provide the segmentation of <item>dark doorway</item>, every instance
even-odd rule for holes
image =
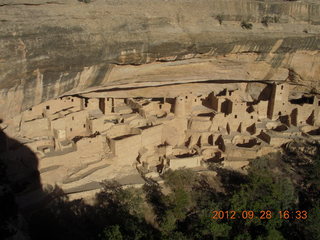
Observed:
[[[214,138],[212,134],[210,136],[209,134],[208,140],[208,144],[213,145],[214,143]]]
[[[99,108],[104,115],[105,113],[105,98],[99,98]]]
[[[297,122],[298,110],[296,107],[295,109],[293,109],[290,115],[291,120],[291,124],[295,126],[297,126]]]

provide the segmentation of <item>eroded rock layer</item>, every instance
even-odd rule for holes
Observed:
[[[135,1],[121,0],[96,0],[86,4],[75,0],[35,0],[3,0],[0,5],[0,117],[5,119],[41,102],[66,94],[82,93],[102,89],[120,88],[124,89],[140,86],[166,85],[176,83],[207,81],[276,81],[289,80],[294,83],[318,91],[319,87],[320,59],[319,49],[320,5],[318,1],[312,0],[295,1],[209,0],[169,1],[139,0]]]

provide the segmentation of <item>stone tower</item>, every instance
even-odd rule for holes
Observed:
[[[184,117],[185,115],[185,101],[184,97],[180,96],[175,99],[174,112],[176,117]]]
[[[268,118],[274,120],[278,118],[279,116],[284,115],[290,114],[288,106],[289,89],[289,85],[287,84],[280,84],[278,85],[274,83],[272,86],[271,94],[268,106],[268,109],[267,114]]]

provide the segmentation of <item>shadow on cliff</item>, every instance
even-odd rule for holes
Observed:
[[[16,201],[21,208],[27,208],[37,201],[43,198],[44,194],[42,190],[42,186],[40,180],[40,174],[38,170],[38,165],[39,161],[35,153],[23,144],[16,140],[7,136],[0,128],[0,158],[1,164],[5,169],[6,177],[11,188],[16,197]]]
[[[27,224],[21,214],[25,210],[35,203],[45,195],[42,189],[38,167],[38,159],[34,153],[27,147],[18,141],[7,136],[0,127],[0,239],[15,238],[25,239],[28,235],[27,230]],[[2,123],[1,118],[0,123]]]
[[[155,239],[155,236],[160,236],[159,232],[144,220],[143,214],[137,213],[138,202],[132,197],[128,196],[129,192],[125,190],[116,182],[103,183],[103,190],[96,196],[94,204],[90,205],[86,203],[81,199],[71,201],[61,188],[56,186],[51,189],[43,189],[40,178],[40,174],[38,169],[39,161],[35,153],[23,144],[16,140],[9,137],[0,128],[0,239],[9,239],[13,238],[22,239],[55,239],[108,239],[114,235],[121,235],[125,239]]]

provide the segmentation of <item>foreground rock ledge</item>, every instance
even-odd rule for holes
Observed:
[[[319,52],[320,44],[319,38],[320,6],[319,1],[309,0],[298,1],[194,0],[185,1],[173,0],[168,1],[140,0],[135,1],[117,0],[96,0],[86,4],[75,0],[53,1],[10,0],[0,2],[0,117],[5,119],[41,102],[63,95],[87,92],[104,88],[125,88],[160,85],[185,82],[210,81],[282,81],[288,79],[295,84],[304,85],[310,89],[319,90],[320,56]],[[241,27],[241,21],[252,24],[252,30]]]

